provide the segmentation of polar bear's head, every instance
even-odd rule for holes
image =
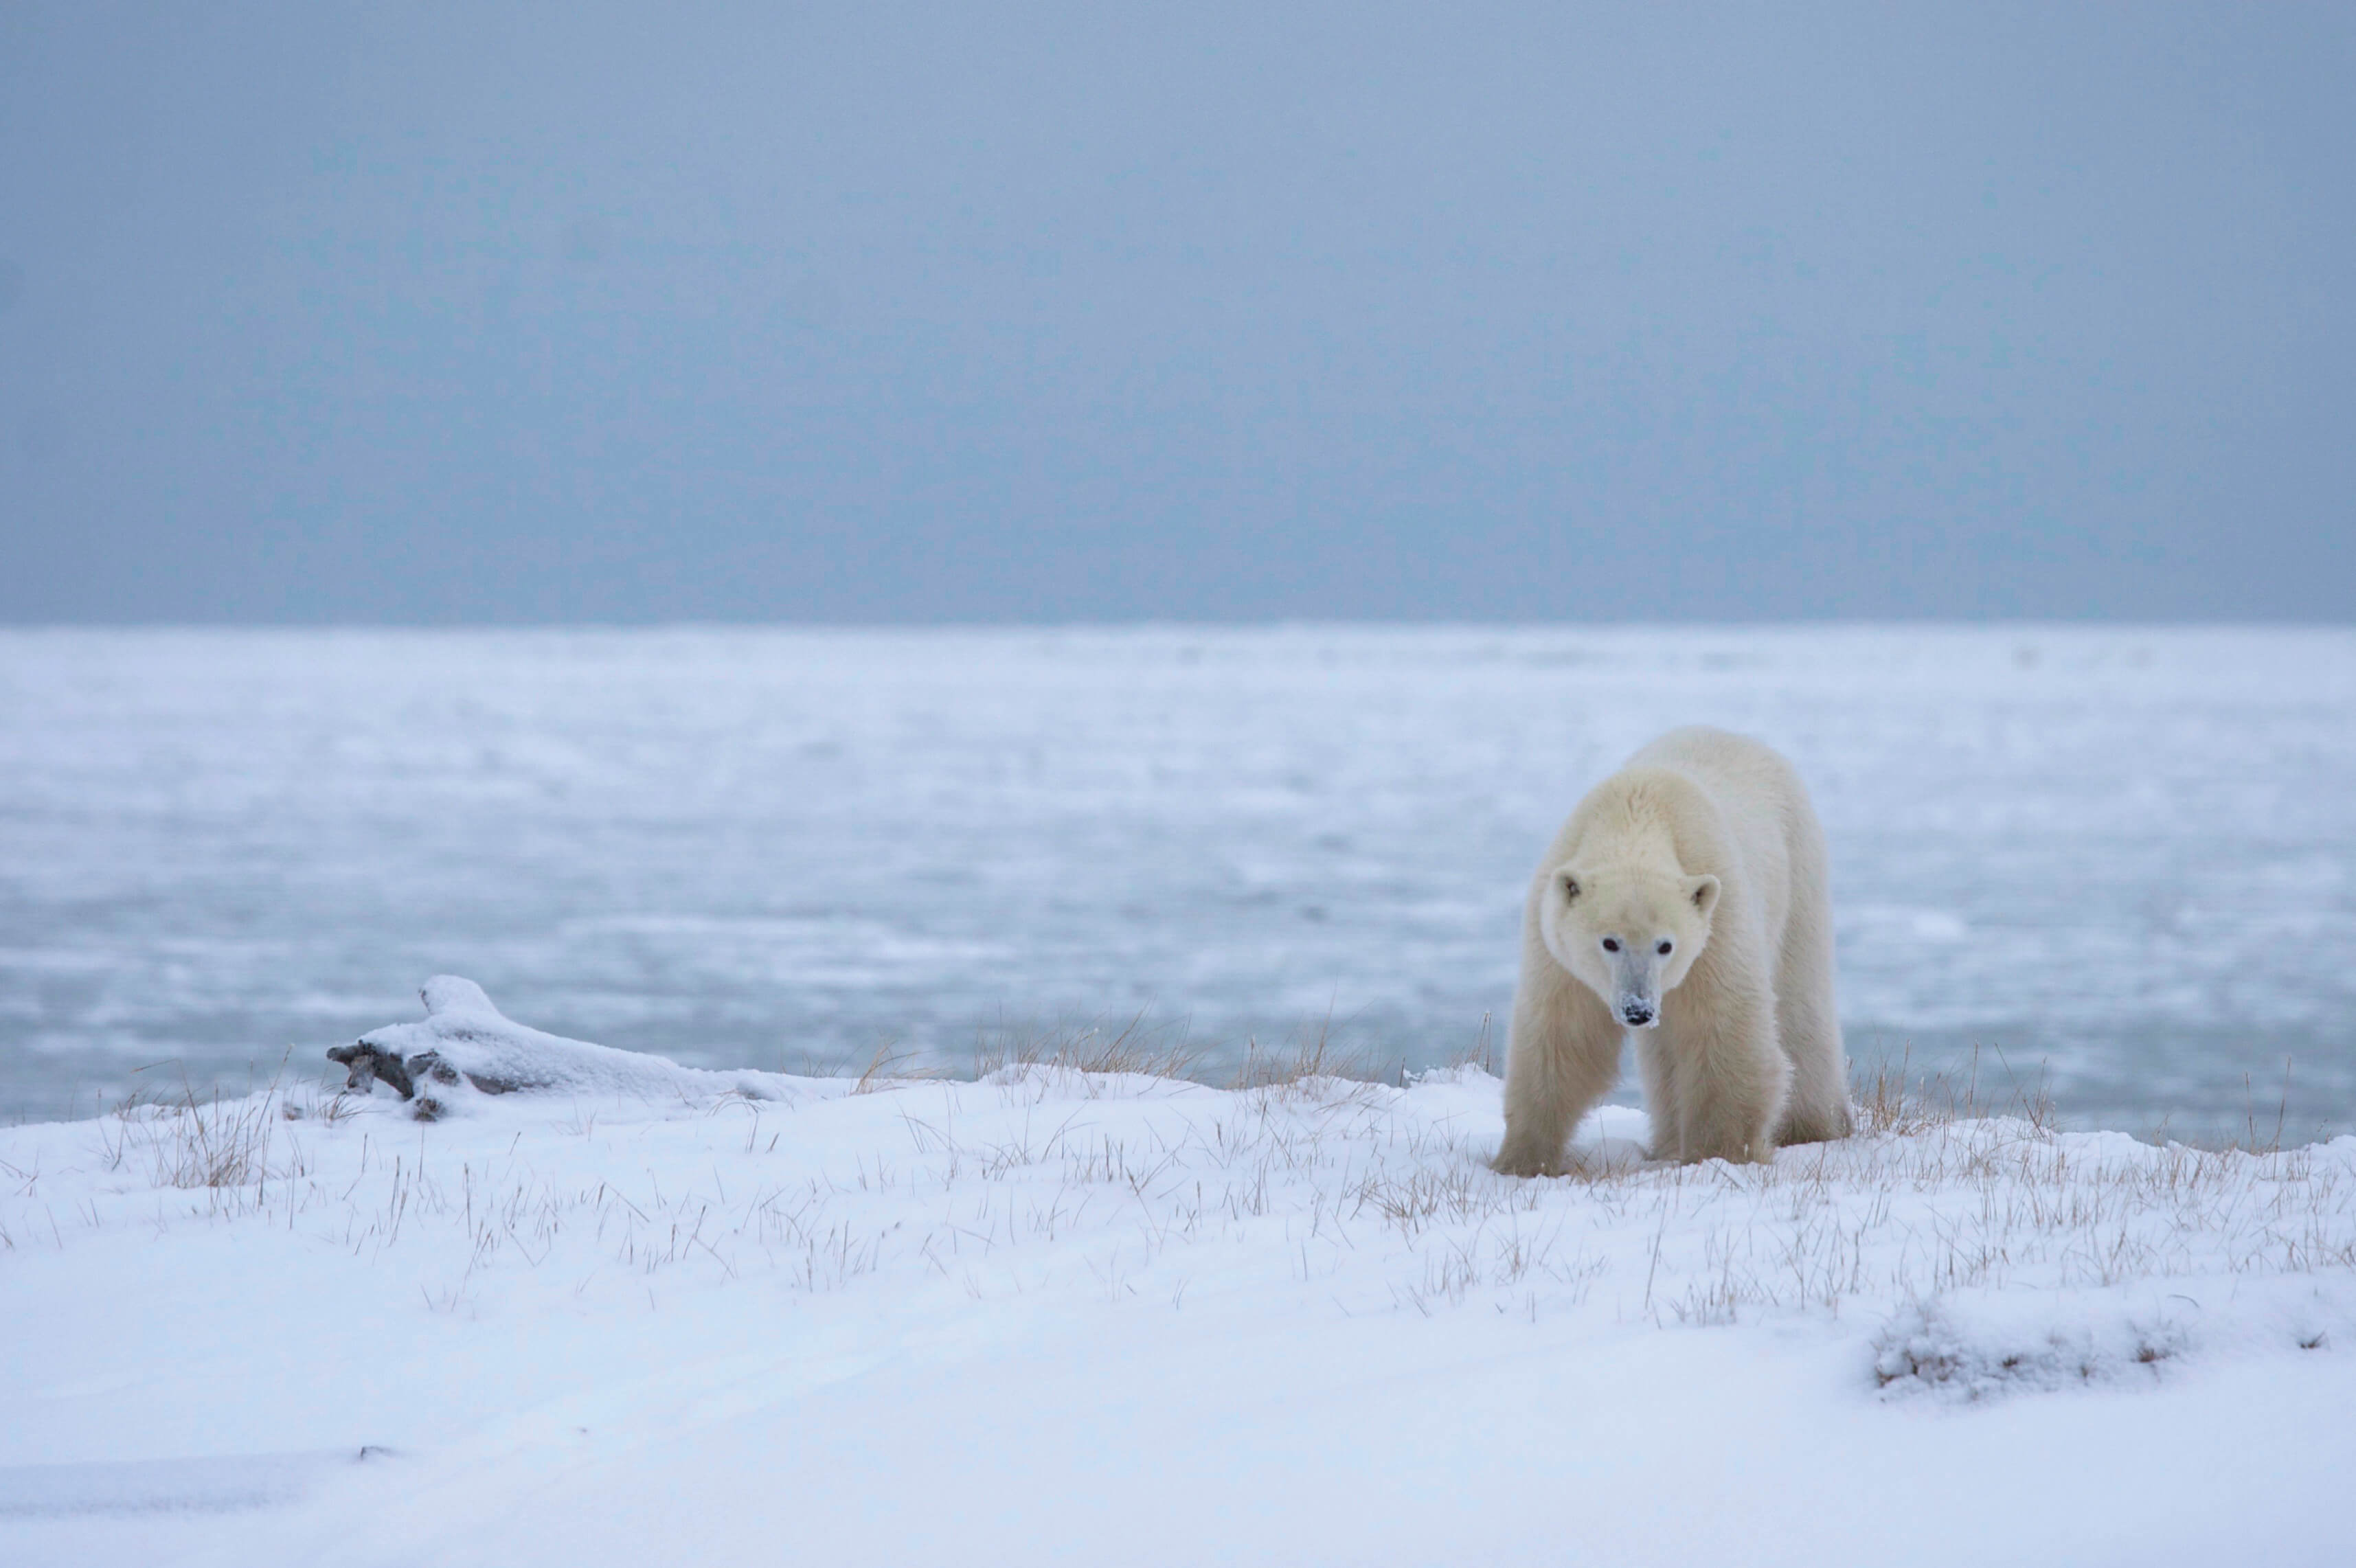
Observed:
[[[1708,942],[1720,886],[1717,877],[1626,866],[1584,867],[1572,863],[1552,871],[1542,894],[1539,924],[1543,941],[1556,961],[1601,997],[1622,1024],[1638,1029],[1655,1027],[1661,1014],[1662,997],[1683,980]]]

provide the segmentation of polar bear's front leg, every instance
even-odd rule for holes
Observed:
[[[1616,1083],[1622,1030],[1603,1003],[1584,987],[1558,973],[1534,979],[1526,976],[1517,993],[1509,1034],[1504,1104],[1506,1127],[1505,1140],[1492,1165],[1499,1173],[1522,1176],[1559,1175],[1570,1168],[1565,1144],[1578,1122]]]
[[[1778,1043],[1773,999],[1743,987],[1720,987],[1708,999],[1681,993],[1671,998],[1652,1038],[1644,1042],[1654,1157],[1689,1163],[1715,1157],[1739,1162],[1772,1160],[1775,1131],[1789,1091],[1791,1067]]]

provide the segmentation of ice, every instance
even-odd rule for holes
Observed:
[[[1668,723],[1707,721],[1764,736],[1800,764],[1832,838],[1842,1004],[1854,1055],[1978,1070],[2001,1093],[2044,1077],[2071,1122],[2200,1136],[2349,1128],[2356,1068],[2356,637],[2345,632],[2131,628],[1172,629],[1123,630],[398,632],[14,631],[0,633],[0,1119],[90,1111],[97,1093],[249,1086],[404,1011],[417,975],[465,973],[542,1029],[712,1069],[829,1070],[887,1056],[964,1072],[1008,1035],[1130,1019],[1191,1040],[1215,1082],[1259,1045],[1323,1030],[1382,1071],[1453,1060],[1508,1006],[1522,887],[1537,851],[1585,785]]]

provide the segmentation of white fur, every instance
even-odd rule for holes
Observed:
[[[1520,979],[1511,1024],[1505,1101],[1506,1135],[1494,1168],[1515,1175],[1559,1173],[1571,1127],[1616,1083],[1625,1020],[1653,1016],[1636,1037],[1655,1158],[1769,1160],[1776,1145],[1842,1137],[1850,1130],[1846,1064],[1835,1003],[1832,935],[1824,837],[1803,784],[1787,762],[1762,743],[1715,730],[1688,727],[1662,735],[1581,799],[1541,860],[1526,903]]]

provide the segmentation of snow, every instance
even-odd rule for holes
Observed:
[[[0,630],[0,1122],[77,1115],[146,1079],[248,1088],[405,1010],[420,976],[466,973],[540,1029],[708,1067],[855,1072],[886,1040],[907,1059],[967,1070],[977,1040],[1141,1013],[1224,1073],[1248,1048],[1319,1029],[1382,1066],[1444,1063],[1509,1006],[1523,889],[1537,852],[1583,789],[1668,724],[1708,721],[1766,738],[1799,764],[1830,834],[1843,1015],[1854,1054],[1960,1062],[1976,1044],[2028,1081],[2040,1067],[2071,1124],[2216,1137],[2279,1111],[2301,1138],[2356,1127],[2356,638],[2346,630],[1996,627],[1089,628],[871,632],[737,628],[510,632]]]
[[[605,1563],[1461,1563],[1481,1560],[1934,1563],[2347,1560],[2346,1484],[2356,1371],[2356,1136],[2279,1151],[2215,1152],[2057,1128],[2042,1112],[1868,1093],[1861,1136],[1752,1167],[1646,1165],[1641,1113],[1607,1105],[1581,1127],[1582,1178],[1526,1182],[1492,1175],[1500,1085],[1476,1064],[1375,1084],[1258,1063],[1255,1082],[1226,1087],[1045,1060],[999,1063],[980,1080],[765,1076],[759,1100],[689,1075],[466,1094],[430,1124],[389,1090],[335,1097],[305,1089],[0,1131],[0,1312],[19,1351],[0,1366],[0,1562],[572,1565]],[[528,1054],[535,1034],[446,984],[432,1018],[497,1019]]]
[[[461,976],[431,976],[419,989],[427,1016],[423,1021],[383,1027],[362,1035],[353,1048],[338,1048],[330,1057],[348,1067],[347,1089],[364,1089],[379,1077],[429,1120],[477,1094],[537,1091],[648,1096],[732,1093],[764,1101],[791,1091],[784,1076],[751,1071],[719,1072],[683,1067],[665,1058],[570,1040],[518,1024],[501,1014],[477,983]]]

